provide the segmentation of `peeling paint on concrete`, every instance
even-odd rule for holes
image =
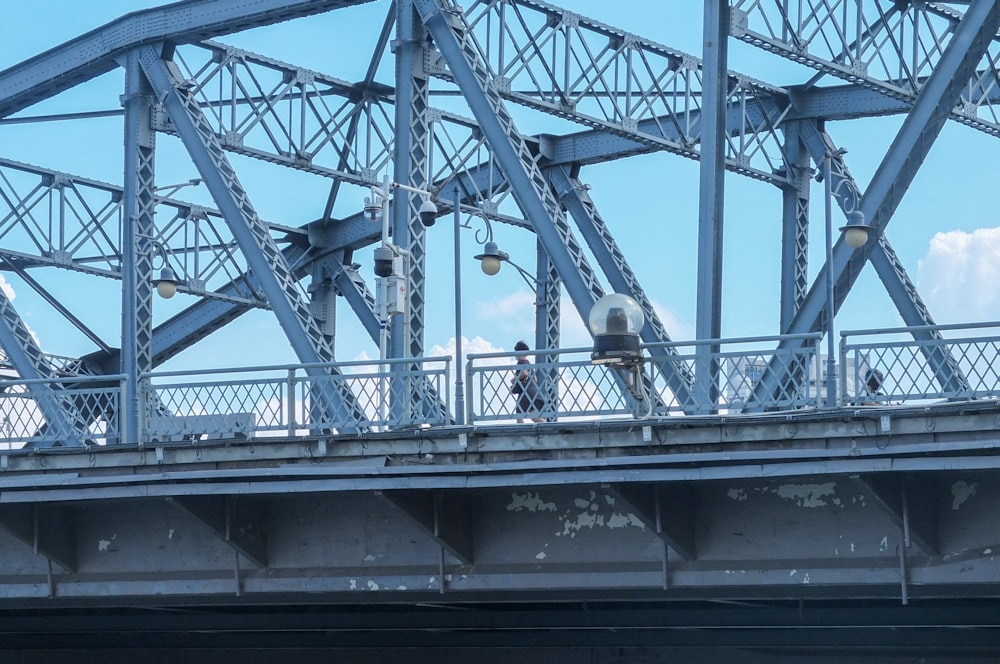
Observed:
[[[356,590],[357,588],[357,580],[355,579],[350,579],[349,584],[350,591],[351,590]]]
[[[804,584],[809,584],[810,582],[810,576],[807,572],[803,577],[802,582]]]
[[[369,580],[367,583],[367,588],[372,591],[376,591],[380,589],[380,587],[378,583],[377,583],[373,580]]]
[[[569,509],[560,518],[563,526],[562,530],[555,532],[556,536],[564,536],[575,537],[577,532],[585,528],[606,527],[612,529],[635,527],[645,530],[645,525],[636,515],[615,512],[608,508],[614,503],[605,501],[603,505],[595,491],[591,491],[588,498],[576,498],[573,502],[575,507],[580,511],[574,515]]]
[[[951,485],[951,492],[953,497],[952,510],[958,510],[962,504],[977,493],[978,484],[974,482],[970,484],[964,481],[958,481]]]
[[[748,500],[748,496],[745,490],[741,488],[730,488],[727,492],[727,496],[732,500],[740,502]]]
[[[408,589],[407,586],[403,585],[400,585],[396,587],[397,592],[398,591],[404,591]]]
[[[523,511],[536,512],[545,511],[554,512],[557,510],[555,503],[542,501],[539,493],[530,493],[520,494],[514,493],[510,502],[507,506],[507,511]]]
[[[112,548],[113,541],[117,538],[117,534],[112,535],[110,540],[102,539],[98,540],[98,552],[112,552],[116,550],[115,548]]]
[[[641,529],[645,529],[645,524],[633,514],[612,513],[607,520],[607,526],[612,529],[631,527],[638,527]]]
[[[815,508],[827,506],[826,498],[835,495],[835,482],[829,482],[820,484],[782,484],[774,491],[778,496],[786,500],[795,501],[800,507]],[[839,505],[839,501],[834,498],[834,503]]]
[[[536,554],[535,558],[538,560],[544,560],[546,557],[546,553],[543,551]]]
[[[797,570],[794,569],[790,571],[789,576],[794,576],[797,574]]]
[[[172,540],[174,535],[175,530],[173,528],[169,528],[171,529],[168,529],[168,540]]]
[[[887,536],[883,536],[883,537],[879,545],[879,548],[880,552],[884,552],[888,549],[888,545]]]

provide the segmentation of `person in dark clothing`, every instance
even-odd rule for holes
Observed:
[[[884,397],[883,387],[884,377],[882,372],[877,369],[871,368],[866,371],[865,378],[865,391],[862,397],[862,405],[881,405],[879,397]]]
[[[518,416],[517,423],[524,423],[524,415],[533,415],[530,419],[534,422],[544,422],[544,418],[536,416],[544,409],[545,404],[541,393],[536,374],[535,369],[531,368],[531,363],[523,353],[530,349],[524,341],[518,341],[514,348],[516,352],[521,353],[517,357],[517,370],[512,382],[511,392],[516,396],[516,412]]]

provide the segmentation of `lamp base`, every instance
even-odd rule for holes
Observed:
[[[632,334],[604,334],[595,336],[594,345],[591,360],[591,364],[611,364],[628,365],[642,362],[642,356],[638,335]]]

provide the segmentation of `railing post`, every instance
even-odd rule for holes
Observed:
[[[138,383],[136,389],[136,406],[139,412],[134,416],[137,423],[137,444],[140,448],[147,438],[148,427],[147,423],[146,404],[148,403],[147,386],[148,379],[138,377]],[[115,426],[117,437],[120,443],[128,443],[125,430],[124,423],[130,421],[129,404],[125,397],[128,393],[126,382],[130,380],[130,376],[124,375],[119,383],[119,392],[117,396],[118,404]]]
[[[475,422],[474,403],[474,399],[470,398],[473,391],[473,384],[472,379],[473,377],[472,362],[474,362],[470,359],[465,362],[464,368],[465,376],[465,384],[470,389],[466,401],[465,425],[473,425]],[[480,384],[479,395],[480,402],[483,397],[483,392],[482,387]]]
[[[839,363],[840,367],[839,384],[839,397],[838,401],[839,405],[846,405],[847,389],[847,335],[842,332],[839,347]],[[857,367],[857,363],[855,360],[855,383],[854,387],[857,387],[857,377],[856,373]]]
[[[451,358],[445,359],[444,392],[445,406],[444,410],[446,415],[445,420],[447,420],[447,414],[452,412],[451,393],[449,387],[451,383]],[[454,404],[456,420],[455,424],[464,424],[465,420],[464,416],[465,404],[464,391],[460,402],[458,399],[457,384],[462,374],[456,369],[456,399]],[[421,383],[426,386],[428,383],[426,376],[426,366],[424,363],[424,377]],[[436,391],[440,395],[442,386],[439,384]],[[457,421],[460,411],[462,414],[461,421]],[[429,394],[424,396],[429,399]]]
[[[296,425],[295,409],[296,405],[295,392],[297,383],[296,374],[296,369],[293,368],[288,370],[287,379],[287,411],[288,427],[287,431],[290,438],[295,435]]]

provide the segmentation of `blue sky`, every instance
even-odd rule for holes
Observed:
[[[995,294],[1000,236],[990,195],[996,185],[990,156],[997,139],[949,122],[889,226],[887,235],[938,323],[1000,319],[1000,301]],[[675,340],[694,337],[698,163],[660,153],[583,169],[581,179],[593,187],[590,193]],[[730,173],[726,179],[723,308],[723,335],[730,337],[777,333],[781,198],[777,188]],[[383,0],[370,5],[224,37],[221,41],[349,80],[359,80],[388,3]],[[121,120],[103,120],[0,126],[3,156],[92,178],[121,182]],[[511,269],[491,279],[482,275],[471,256],[479,250],[470,233],[463,234],[463,329],[467,352],[510,349],[518,338],[532,338],[532,295]],[[32,3],[10,3],[0,27],[0,70],[131,11],[162,3],[120,0],[80,3],[74,0],[37,0]],[[702,3],[653,0],[612,3],[605,0],[575,0],[564,4],[578,13],[700,57]],[[257,311],[171,363],[171,368],[289,362],[294,361],[272,316]],[[317,217],[329,184],[316,178],[298,181],[293,191],[275,184],[274,168],[233,160],[262,217],[296,225]],[[449,224],[439,223],[429,237],[427,343],[428,355],[453,349],[452,240]],[[848,150],[847,162],[858,183],[866,185],[899,127],[899,117],[829,124],[834,141]],[[107,339],[117,339],[119,284],[102,281],[87,288],[87,302],[80,304],[77,281],[72,277],[45,282]],[[872,269],[867,266],[836,321],[839,329],[897,326],[901,323]],[[49,352],[72,355],[94,350],[85,339],[54,325],[55,315],[12,277],[17,293],[16,306]],[[25,114],[117,108],[122,86],[121,72],[115,72],[28,110]],[[799,84],[811,76],[798,66],[731,40],[730,68],[776,85]],[[161,182],[181,181],[195,175],[175,138],[158,137],[157,173]],[[344,305],[337,347],[339,359],[378,356]],[[499,226],[496,239],[519,263],[532,268],[534,238],[519,230]],[[823,262],[822,188],[813,186],[814,229],[811,238],[811,276]],[[568,309],[564,321],[564,347],[588,344],[583,326]],[[365,191],[347,186],[335,212],[343,216],[361,208]],[[157,302],[157,321],[192,299],[180,297],[169,303]],[[248,358],[241,342],[248,338],[258,341],[259,355]],[[371,249],[358,252],[356,261],[370,263]],[[391,67],[379,79],[391,84]]]

